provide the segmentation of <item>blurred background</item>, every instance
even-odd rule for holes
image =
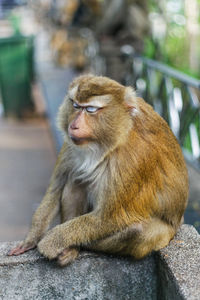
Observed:
[[[91,72],[98,75],[106,75],[124,84],[133,86],[139,95],[151,104],[157,112],[165,118],[179,141],[187,162],[190,179],[190,190],[189,203],[185,215],[185,223],[193,224],[200,233],[200,65],[200,0],[36,0],[32,1],[14,0],[0,0],[0,241],[20,240],[24,238],[30,224],[32,215],[44,196],[55,162],[57,154],[63,142],[62,137],[56,127],[56,114],[72,79],[79,74]]]

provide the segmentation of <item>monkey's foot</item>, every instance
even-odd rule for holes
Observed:
[[[15,256],[20,255],[30,250],[35,248],[37,246],[27,246],[27,247],[22,244],[23,245],[18,245],[18,246],[10,250],[7,255],[10,256]]]
[[[64,250],[58,257],[58,264],[63,267],[64,266],[65,266],[70,263],[78,257],[79,253],[79,251],[75,248],[68,248]]]

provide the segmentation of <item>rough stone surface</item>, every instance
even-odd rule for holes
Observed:
[[[6,257],[7,250],[16,244],[10,243],[5,243],[0,245],[0,299],[10,300],[43,299],[51,300],[62,299],[89,300],[102,299],[109,300],[124,299],[151,300],[156,299],[156,267],[154,257],[150,256],[139,262],[135,262],[130,259],[103,255],[86,252],[83,252],[75,262],[65,268],[61,268],[54,262],[50,262],[43,258],[38,254],[37,250],[33,250],[21,256],[15,257]]]
[[[200,300],[200,236],[193,226],[187,225],[182,225],[175,238],[170,242],[169,246],[163,249],[159,252],[157,256],[158,268],[158,277],[159,295],[159,299],[166,300],[184,300]]]
[[[122,300],[130,299],[139,300],[200,300],[200,236],[196,230],[190,225],[182,225],[175,238],[170,242],[169,246],[160,251],[156,255],[152,255],[140,261],[134,261],[129,258],[124,258],[92,253],[93,252],[82,252],[77,260],[70,265],[64,268],[60,268],[54,260],[50,262],[44,258],[35,249],[17,257],[10,257],[6,256],[9,249],[16,246],[17,242],[13,243],[0,243],[0,299],[11,300],[41,299],[54,300],[60,299],[79,300]]]
[[[187,209],[186,209],[184,217],[185,223],[190,224],[192,224],[197,230],[200,234],[200,173],[188,164],[187,163],[187,167],[189,176],[189,187],[190,185],[189,192],[189,196]]]

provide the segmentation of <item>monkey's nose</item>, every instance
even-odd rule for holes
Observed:
[[[79,127],[74,123],[73,122],[70,126],[70,129],[75,130],[79,129]]]

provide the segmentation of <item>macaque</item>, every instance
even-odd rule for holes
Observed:
[[[85,249],[107,253],[131,256],[136,259],[140,259],[152,252],[165,247],[174,236],[178,228],[183,221],[183,214],[186,206],[188,194],[188,178],[185,162],[178,142],[165,121],[142,99],[136,96],[134,90],[130,87],[126,87],[106,77],[87,75],[82,75],[71,83],[68,94],[60,108],[58,116],[58,123],[64,134],[65,141],[58,158],[47,192],[33,217],[31,228],[25,240],[14,249],[10,251],[9,255],[19,255],[37,246],[40,253],[49,259],[57,259],[61,266],[67,265],[78,256],[80,249]],[[61,216],[61,223],[48,231],[50,224],[59,211]]]

